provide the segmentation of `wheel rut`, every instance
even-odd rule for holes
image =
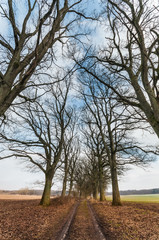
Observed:
[[[85,200],[83,200],[76,203],[76,204],[71,212],[69,213],[68,218],[56,240],[102,240],[106,240],[106,238],[96,219],[96,216],[92,207],[89,201]]]

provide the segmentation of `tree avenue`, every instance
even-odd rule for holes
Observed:
[[[77,126],[77,118],[74,109],[71,119],[71,123],[70,121],[69,127],[66,131],[64,136],[63,151],[61,157],[62,166],[61,169],[64,172],[61,196],[63,197],[67,196],[66,195],[67,184],[69,183],[69,188],[68,195],[70,196],[72,192],[73,185],[74,179],[74,171],[75,165],[79,155],[80,151],[79,141],[76,135],[77,135],[76,124]]]
[[[62,197],[75,191],[77,195],[86,197],[92,195],[94,199],[106,200],[105,191],[110,181],[112,185],[112,205],[121,205],[119,186],[119,177],[127,170],[127,166],[133,164],[143,166],[154,159],[153,154],[159,154],[152,146],[148,147],[144,143],[140,143],[132,136],[140,129],[149,131],[150,125],[159,138],[159,34],[158,30],[159,22],[159,9],[156,3],[152,4],[150,0],[101,0],[101,13],[99,17],[89,16],[94,6],[87,7],[89,1],[83,0],[32,0],[22,1],[18,3],[13,0],[9,0],[4,3],[0,3],[0,17],[9,28],[1,31],[0,38],[0,116],[2,120],[0,132],[0,159],[16,157],[26,161],[33,170],[38,169],[44,173],[45,179],[44,189],[40,204],[45,206],[50,204],[51,188],[57,172],[62,180]],[[105,37],[102,43],[98,38],[98,44],[94,45],[93,34],[87,32],[86,27],[89,18],[90,29],[95,27],[93,20],[98,21],[98,26]],[[22,11],[19,7],[23,5],[27,7]],[[65,60],[61,57],[65,55]]]
[[[45,176],[45,180],[44,189],[42,197],[40,204],[45,206],[50,204],[50,199],[52,183],[55,173],[61,158],[61,154],[63,149],[64,139],[64,135],[71,121],[72,116],[73,112],[72,108],[67,105],[67,101],[70,85],[71,84],[63,83],[56,83],[56,88],[51,89],[50,93],[45,101],[41,102],[36,101],[33,104],[27,103],[23,106],[19,107],[19,111],[14,113],[18,120],[12,119],[12,124],[7,126],[4,129],[4,134],[2,133],[0,134],[1,138],[1,143],[9,142],[8,149],[10,154],[6,153],[6,157],[4,154],[4,158],[13,157],[13,156],[17,157],[21,159],[25,159],[26,163],[30,165],[31,169],[37,169],[43,172]]]
[[[85,160],[85,165],[87,177],[89,177],[90,184],[92,187],[91,192],[95,200],[98,200],[98,195],[100,200],[100,201],[104,201],[106,198],[106,189],[110,180],[110,175],[109,164],[107,159],[104,145],[101,136],[100,132],[96,129],[87,117],[85,117],[84,120],[85,121],[84,128],[81,130],[83,135],[83,143],[84,143],[86,159]]]
[[[85,74],[83,77],[87,82],[85,80],[85,86],[81,93],[84,103],[82,120],[85,131],[85,139],[88,139],[86,143],[86,147],[87,155],[90,155],[87,149],[91,149],[91,153],[89,158],[92,158],[92,154],[94,151],[94,157],[98,157],[98,164],[107,167],[107,172],[109,168],[111,179],[112,185],[113,205],[121,205],[118,181],[118,175],[120,175],[124,169],[126,165],[131,164],[144,164],[148,160],[148,148],[144,148],[137,143],[133,138],[129,137],[132,131],[139,126],[139,121],[133,118],[133,113],[129,112],[129,108],[120,103],[118,103],[116,99],[112,90],[101,84],[97,81],[91,77],[87,78]],[[103,166],[99,172],[100,178],[99,184],[102,185],[102,172],[104,172]],[[102,193],[99,195],[102,196]]]

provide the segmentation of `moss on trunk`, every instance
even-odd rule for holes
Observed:
[[[42,197],[40,203],[40,205],[45,206],[49,206],[50,204],[51,191],[52,183],[53,175],[49,173],[47,175],[46,173],[45,180],[45,185]]]

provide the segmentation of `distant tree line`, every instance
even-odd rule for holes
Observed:
[[[146,189],[136,190],[132,190],[120,191],[120,194],[123,195],[135,195],[150,194],[159,194],[159,188],[155,188],[153,189]]]

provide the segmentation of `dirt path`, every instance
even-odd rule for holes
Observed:
[[[89,205],[88,207],[88,202],[85,200],[83,200],[80,204],[78,208],[74,219],[71,225],[68,233],[66,236],[65,240],[95,240],[106,239],[101,237],[98,230],[96,220],[92,217],[93,212],[91,212]]]

